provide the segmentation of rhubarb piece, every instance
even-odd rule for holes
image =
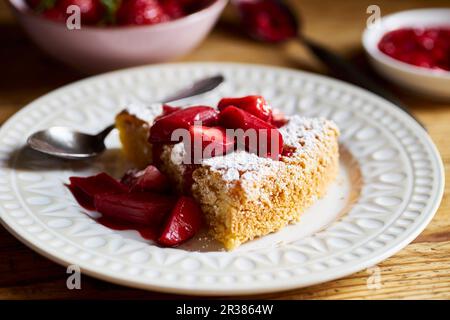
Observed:
[[[94,203],[97,210],[99,212],[106,218],[125,223],[129,223],[141,225],[158,225],[162,223],[167,213],[169,213],[173,206],[174,200],[172,197],[149,192],[132,192],[134,193],[110,194],[97,194],[94,198]]]
[[[135,170],[129,170],[122,178],[121,182],[129,187],[130,192],[140,191],[144,191],[163,192],[167,190],[169,186],[168,180],[154,165],[149,165],[144,169],[139,171]]]
[[[70,184],[66,185],[69,189],[79,204],[86,209],[91,210],[95,210],[94,201],[94,197],[99,194],[118,193],[123,193],[128,191],[127,187],[112,177],[105,173],[101,173],[95,176],[85,177],[69,177]]]
[[[177,111],[181,110],[181,107],[175,107],[168,105],[164,104],[162,107],[162,114],[158,116],[153,120],[156,121],[168,115]]]
[[[190,148],[191,156],[195,163],[202,159],[226,154],[234,149],[234,137],[227,137],[225,129],[218,127],[192,126],[189,129],[190,137],[190,141],[185,142],[187,148]]]
[[[283,139],[281,133],[272,125],[243,110],[233,106],[229,106],[222,110],[220,114],[220,122],[225,128],[238,129],[243,129],[244,133],[243,137],[237,137],[237,141],[238,145],[244,145],[246,150],[252,153],[255,153],[262,157],[269,157],[273,159],[279,159],[279,155],[282,153],[283,145]]]
[[[103,216],[95,220],[99,223],[106,227],[111,229],[120,231],[127,230],[136,230],[143,238],[148,240],[157,241],[160,231],[159,226],[153,225],[138,225],[130,223],[125,223],[110,219]]]
[[[244,110],[249,113],[265,121],[270,123],[272,119],[272,110],[271,108],[262,96],[256,95],[245,96],[247,97],[235,98],[225,98],[221,99],[218,105],[218,109],[221,111],[229,106],[234,106]]]
[[[79,205],[88,210],[95,210],[95,207],[93,201],[93,197],[92,197],[84,192],[79,188],[75,186],[72,184],[66,184],[67,187],[70,191]]]
[[[150,130],[149,143],[176,143],[180,140],[173,141],[172,134],[176,129],[184,129],[188,130],[191,125],[198,124],[209,126],[214,126],[218,120],[218,111],[208,106],[194,106],[171,113],[155,121]]]
[[[158,243],[164,246],[169,246],[171,247],[176,246],[184,242],[193,237],[200,228],[202,224],[202,213],[200,208],[193,198],[190,197],[182,196],[178,200],[175,206],[172,210],[166,222],[161,235],[158,240]]]
[[[167,115],[177,111],[181,110],[181,107],[174,107],[166,104],[162,106],[163,111],[163,115]]]

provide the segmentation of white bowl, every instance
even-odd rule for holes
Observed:
[[[404,11],[386,16],[382,18],[378,25],[366,28],[363,34],[362,40],[363,46],[369,58],[369,61],[378,72],[393,82],[405,88],[410,89],[412,93],[424,94],[439,99],[450,99],[450,72],[441,70],[436,70],[419,67],[405,63],[390,57],[382,52],[378,48],[378,44],[384,34],[392,30],[405,27],[427,27],[450,26],[450,9],[420,9],[414,10]]]

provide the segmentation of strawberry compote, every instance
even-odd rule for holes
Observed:
[[[387,55],[397,60],[420,67],[438,70],[450,71],[450,25],[448,26],[424,28],[403,28],[391,31],[384,35],[378,44],[378,48]]]

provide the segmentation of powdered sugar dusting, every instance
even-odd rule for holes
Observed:
[[[255,154],[249,153],[245,151],[238,151],[225,155],[202,160],[202,165],[208,166],[211,170],[219,172],[225,181],[231,181],[240,180],[247,183],[256,182],[266,176],[271,174],[275,174],[281,167],[287,164],[282,161],[278,161],[267,158],[260,157]],[[330,129],[338,130],[334,123],[323,118],[307,118],[296,115],[289,118],[289,124],[279,129],[283,136],[284,144],[295,148],[293,156],[306,152],[307,153],[314,152],[317,144],[317,139],[319,139]]]
[[[225,181],[230,182],[238,180],[242,182],[251,183],[261,180],[265,176],[275,173],[280,167],[286,165],[279,161],[275,161],[269,158],[263,158],[251,153],[244,151],[237,151],[226,155],[202,160],[202,165],[207,166],[212,170],[220,173]]]
[[[223,179],[226,181],[231,181],[238,180],[240,176],[240,174],[238,170],[234,168],[228,168],[223,174]]]
[[[171,161],[176,165],[180,165],[185,161],[183,161],[185,157],[186,153],[183,142],[181,142],[179,143],[174,145],[171,151],[170,158],[171,156]]]
[[[296,115],[290,117],[287,125],[279,129],[283,137],[284,145],[295,147],[294,156],[306,152],[308,153],[315,150],[317,143],[317,139],[321,139],[326,132],[330,129],[338,131],[337,127],[333,122],[323,118],[307,118]]]
[[[127,105],[126,110],[131,114],[135,116],[140,119],[150,123],[152,123],[155,117],[156,117],[162,113],[162,104],[160,103],[154,103],[150,105],[147,105],[142,103],[136,102],[134,102]]]
[[[239,171],[257,170],[263,166],[270,166],[279,162],[275,161],[269,158],[260,157],[255,154],[244,151],[237,151],[228,154],[224,156],[219,156],[211,158],[205,159],[201,163],[212,168],[210,169],[217,170],[233,168]]]

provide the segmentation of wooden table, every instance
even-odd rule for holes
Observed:
[[[366,284],[370,273],[365,270],[342,279],[306,288],[286,292],[262,295],[254,298],[295,299],[372,299],[397,298],[420,299],[450,299],[450,204],[449,189],[447,185],[441,206],[434,219],[420,236],[403,250],[380,264],[382,286],[378,289],[368,289]],[[120,298],[143,299],[180,298],[176,296],[132,289],[114,285],[84,276],[82,280],[82,290],[67,290],[65,269],[33,252],[0,227],[0,299],[99,298]],[[0,13],[0,120],[1,124],[22,107],[37,97],[65,84],[85,77],[51,60],[38,51],[26,38],[7,9],[4,2],[0,2]],[[360,36],[367,18],[366,9],[374,1],[350,0],[343,1],[323,0],[296,0],[295,4],[304,17],[305,32],[311,37],[346,55],[358,58],[361,54]],[[253,42],[229,30],[222,21],[202,45],[181,61],[236,61],[275,65],[320,72],[325,70],[303,49],[292,45],[273,47]],[[393,88],[394,92],[400,96],[426,125],[432,138],[440,150],[445,166],[446,177],[450,172],[450,103],[441,103],[411,96],[406,92]],[[418,7],[435,7],[449,5],[447,0],[437,0],[389,1],[376,1],[381,8],[382,14]]]

